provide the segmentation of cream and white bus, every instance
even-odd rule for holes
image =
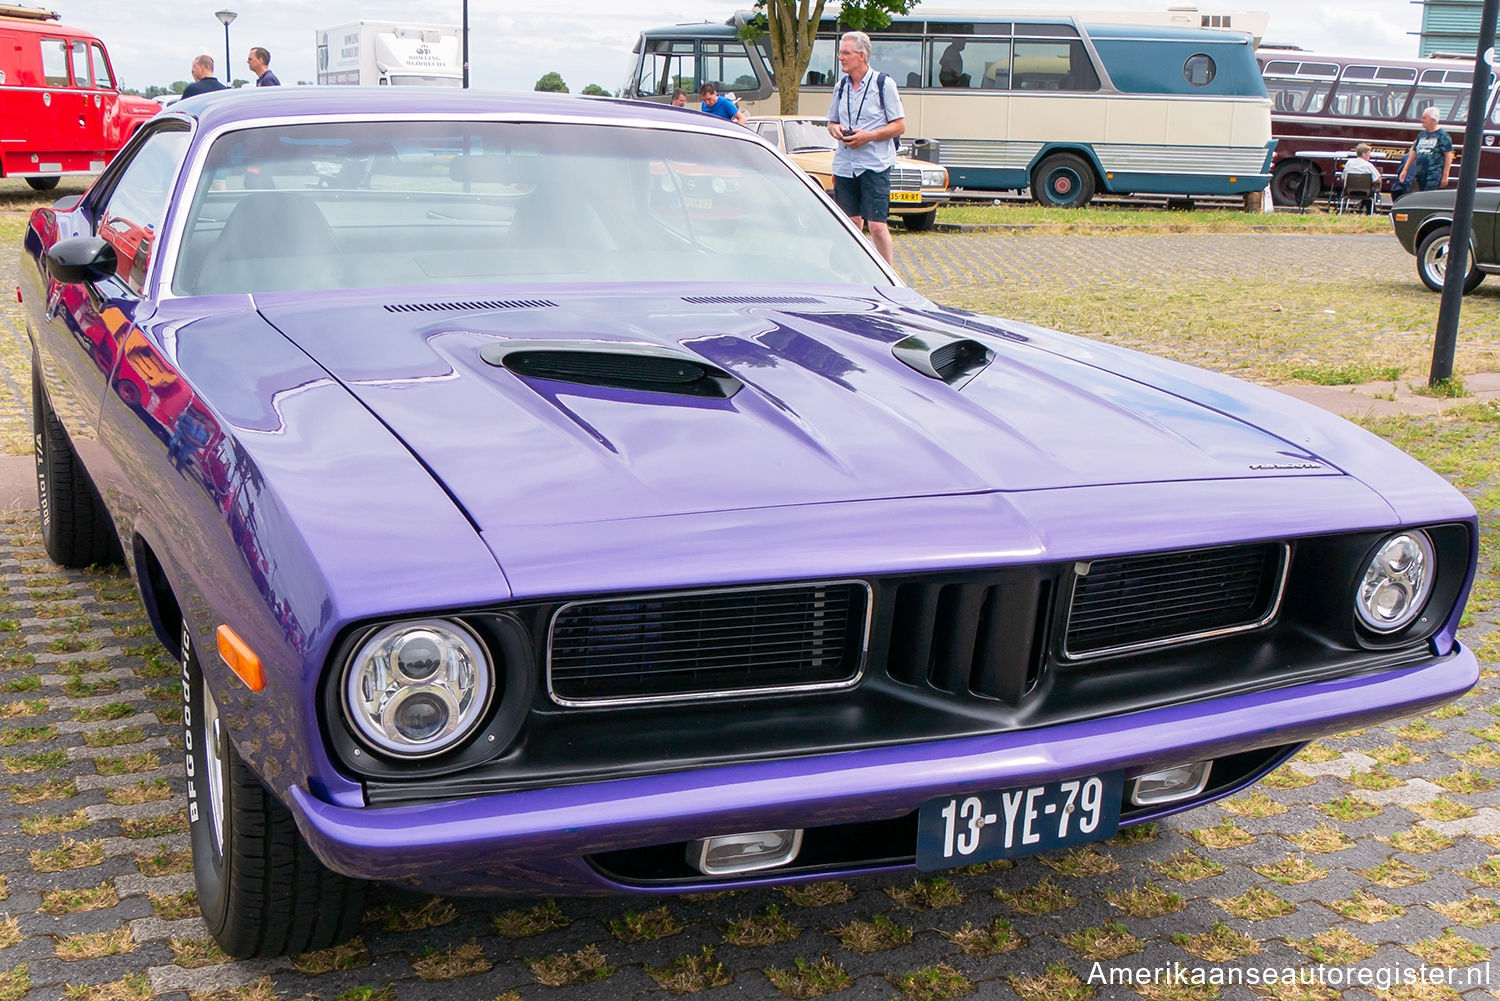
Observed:
[[[1225,195],[1266,189],[1272,152],[1271,109],[1248,32],[1168,25],[1084,23],[1071,16],[968,11],[898,17],[884,30],[872,33],[872,67],[893,77],[901,91],[908,136],[933,140],[954,189],[996,191],[1027,188],[1042,204],[1080,206],[1099,192],[1122,194]],[[745,11],[722,24],[698,23],[651,29],[640,34],[625,96],[665,102],[677,86],[693,94],[701,82],[714,82],[752,116],[780,113],[767,43],[748,45],[738,39]],[[824,21],[800,85],[799,114],[826,115],[839,74],[836,57],[838,25]]]

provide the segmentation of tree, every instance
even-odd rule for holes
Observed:
[[[589,96],[602,96],[606,97],[610,96],[610,92],[598,84],[591,83],[582,89],[581,94]]]
[[[741,28],[741,39],[754,42],[763,34],[769,34],[772,67],[780,96],[780,114],[797,115],[801,80],[811,60],[814,42],[827,0],[756,0],[754,16]],[[887,27],[892,15],[909,13],[920,0],[844,0],[839,15],[840,25],[847,30],[867,30]]]
[[[535,84],[534,91],[544,92],[569,93],[568,88],[560,74],[555,71],[551,71],[542,76]]]

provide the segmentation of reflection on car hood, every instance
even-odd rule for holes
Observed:
[[[790,299],[729,295],[730,289],[695,287],[687,296],[658,290],[577,293],[559,289],[514,308],[405,311],[413,302],[342,298],[340,305],[260,304],[263,315],[336,377],[421,459],[482,530],[803,504],[1177,480],[1213,480],[1336,472],[1288,442],[1188,401],[1038,347],[1025,337],[928,306],[900,309],[871,291],[864,298],[800,292]],[[715,399],[526,379],[480,358],[482,349],[505,339],[644,344],[686,350],[735,375],[745,384],[731,399]],[[992,363],[960,391],[900,363],[890,345],[911,333],[945,332],[978,338],[995,353]]]

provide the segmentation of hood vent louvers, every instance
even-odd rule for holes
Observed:
[[[698,295],[696,296],[682,296],[683,301],[696,304],[733,305],[817,305],[822,303],[821,299],[813,297],[799,296],[716,295]]]
[[[500,309],[543,308],[556,307],[556,303],[549,300],[509,300],[407,303],[397,304],[387,304],[383,307],[387,312],[400,313],[445,311],[470,311]]]
[[[744,385],[730,373],[685,350],[645,343],[590,341],[547,341],[506,341],[488,345],[479,351],[482,359],[491,366],[502,367],[522,377],[592,386],[705,398],[730,399]]]
[[[939,380],[959,390],[988,365],[994,359],[994,352],[976,340],[935,332],[909,336],[893,345],[892,352],[896,359],[923,375]]]

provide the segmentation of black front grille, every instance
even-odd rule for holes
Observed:
[[[1046,612],[1049,607],[1049,582],[1029,573],[973,579],[946,580],[919,578],[894,583],[886,671],[897,681],[961,695],[975,695],[1016,703],[1036,681],[1044,642]]]
[[[1076,578],[1063,648],[1070,657],[1088,657],[1150,644],[1184,641],[1199,636],[1256,626],[1273,613],[1279,600],[1287,550],[1282,543],[1263,543],[1094,561]]]
[[[563,607],[552,620],[549,649],[549,684],[554,698],[564,703],[695,697],[736,692],[838,685],[856,680],[862,667],[868,603],[864,584],[844,582],[661,595],[577,603]]]

